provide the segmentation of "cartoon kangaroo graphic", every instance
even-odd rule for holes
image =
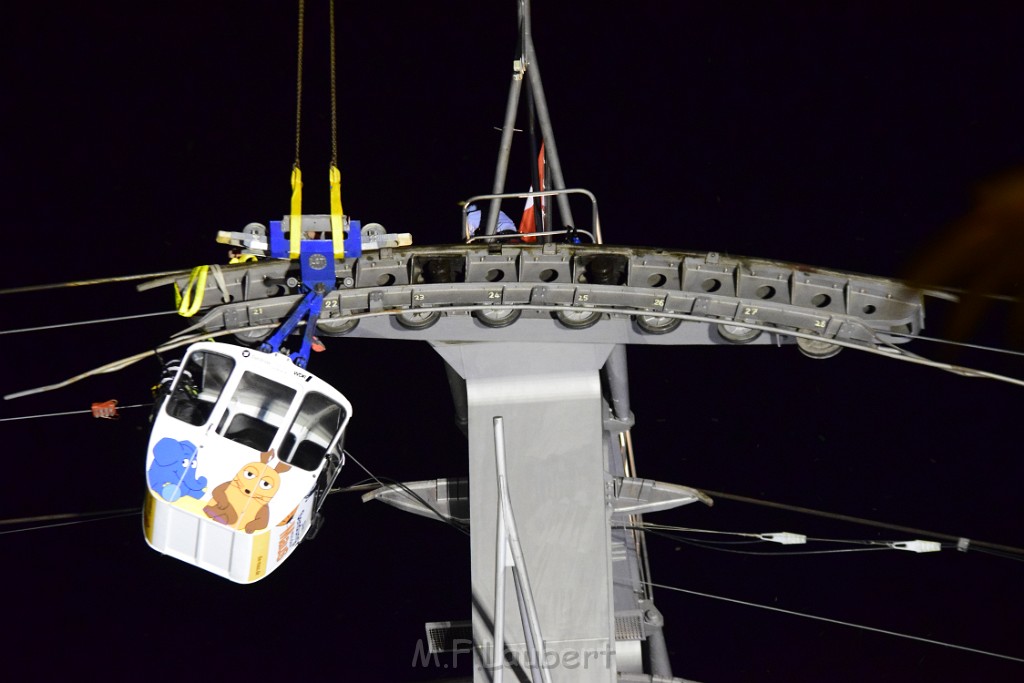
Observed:
[[[251,462],[244,466],[231,481],[222,483],[213,490],[211,503],[204,507],[204,512],[213,520],[236,529],[244,529],[248,534],[267,528],[269,521],[269,503],[280,487],[280,474],[290,469],[291,465],[278,461],[272,468],[268,463],[275,458],[274,449],[260,454],[260,462]]]

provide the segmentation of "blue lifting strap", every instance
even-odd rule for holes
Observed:
[[[293,330],[308,316],[300,350],[289,355],[290,359],[300,368],[305,368],[308,362],[317,322],[322,309],[323,295],[320,291],[309,290],[296,308],[270,338],[259,347],[261,351],[269,353],[279,352],[282,343]]]

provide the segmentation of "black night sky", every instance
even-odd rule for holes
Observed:
[[[605,242],[754,256],[897,278],[924,249],[970,211],[978,183],[1024,165],[1024,10],[1005,3],[781,3],[534,0],[534,36],[566,182],[597,194]],[[214,234],[286,214],[294,149],[296,8],[293,2],[25,3],[2,11],[4,260],[0,288],[182,269],[227,260]],[[146,547],[137,516],[22,533],[1,526],[5,668],[21,680],[87,675],[113,680],[286,676],[314,680],[438,680],[452,670],[409,666],[425,622],[469,618],[469,541],[450,528],[342,493],[328,501],[322,533],[266,580],[245,588],[163,557]],[[814,362],[790,347],[632,347],[629,356],[638,471],[646,477],[1020,547],[1024,542],[1020,489],[1024,468],[1017,428],[1024,389],[849,351]],[[431,245],[458,241],[460,199],[490,191],[516,39],[513,1],[382,2],[337,4],[339,149],[345,213]],[[1021,563],[975,552],[919,555],[894,551],[792,557],[733,555],[651,537],[652,574],[660,583],[1024,658]],[[1021,680],[1024,664],[658,589],[675,675],[703,682]],[[309,367],[345,393],[355,407],[346,447],[375,473],[402,481],[464,475],[465,441],[454,425],[443,364],[425,343],[337,339]],[[130,508],[142,503],[148,411],[138,408],[114,422],[76,416],[2,422],[8,462],[0,489],[0,519]],[[184,326],[175,315],[1,336],[3,394],[56,381],[153,346]],[[330,145],[327,0],[308,0],[302,157],[307,213],[327,212]],[[4,330],[165,310],[173,305],[170,288],[143,293],[125,284],[3,296]],[[684,507],[649,520],[699,528],[751,532],[791,531],[826,538],[909,540],[905,535],[722,500],[712,508]],[[1,405],[0,418],[74,410],[114,397],[124,405],[148,402],[159,368],[151,358],[125,371]],[[1019,359],[915,342],[915,352],[1023,377]],[[974,332],[976,341],[1007,346],[1006,309],[994,304]],[[530,181],[525,139],[517,139],[507,189],[525,192]],[[948,308],[936,304],[925,333],[939,337]],[[364,474],[349,463],[340,483],[355,484]]]

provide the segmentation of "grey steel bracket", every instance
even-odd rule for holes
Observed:
[[[635,515],[670,509],[699,501],[709,506],[713,505],[712,499],[702,492],[689,487],[646,479],[627,477],[614,477],[608,483],[608,499],[612,507],[612,515]]]
[[[440,516],[447,520],[465,524],[469,524],[469,483],[466,477],[409,482],[399,485],[395,484],[385,485],[370,491],[362,496],[362,502],[377,500],[407,512],[437,520]]]
[[[606,415],[603,423],[604,429],[609,432],[616,434],[628,431],[635,425],[635,417],[631,410],[626,418],[620,418],[612,414]]]
[[[388,484],[367,492],[362,497],[363,502],[378,501],[399,509],[428,518],[469,524],[469,483],[467,478],[461,477]],[[710,506],[714,502],[705,494],[689,487],[645,479],[625,477],[614,477],[608,481],[608,499],[614,515],[633,515],[665,510],[699,501]]]

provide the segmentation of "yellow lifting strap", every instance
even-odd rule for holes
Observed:
[[[343,231],[344,225],[341,198],[341,174],[336,165],[332,164],[329,171],[330,185],[331,230],[334,255],[335,259],[344,260],[344,235]]]
[[[291,180],[292,194],[291,198],[289,231],[290,233],[290,259],[298,259],[300,254],[302,211],[302,188],[301,171],[297,165],[292,169]]]
[[[203,302],[209,266],[198,266],[192,269],[188,282],[183,293],[175,283],[175,298],[178,314],[184,317],[192,317],[197,313]]]

